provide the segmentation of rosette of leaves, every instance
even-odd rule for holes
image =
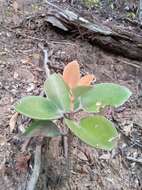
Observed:
[[[80,77],[80,70],[79,65],[77,61],[73,61],[64,68],[63,75],[57,74],[56,73],[49,76],[49,78],[45,81],[44,86],[44,91],[47,97],[33,96],[29,96],[25,97],[18,101],[15,107],[16,111],[28,117],[32,118],[32,121],[30,125],[26,130],[25,135],[32,136],[36,136],[41,135],[49,137],[57,136],[62,134],[56,124],[56,121],[62,119],[68,128],[79,138],[90,146],[107,150],[110,150],[116,146],[117,139],[118,135],[117,131],[113,123],[103,116],[99,115],[100,111],[107,106],[111,106],[116,108],[122,105],[128,100],[131,95],[131,91],[127,88],[123,86],[117,84],[109,83],[103,83],[99,84],[91,85],[92,81],[96,81],[94,75],[89,74],[82,77]],[[81,110],[84,112],[91,113],[90,115],[84,118],[81,118],[79,122],[75,121],[71,116],[76,114],[77,110]]]

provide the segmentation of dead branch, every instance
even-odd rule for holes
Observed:
[[[134,158],[129,156],[126,158],[130,161],[137,162],[137,163],[142,164],[142,158]]]
[[[35,190],[36,185],[38,181],[41,168],[41,155],[42,143],[44,139],[43,136],[40,140],[40,145],[39,142],[36,146],[34,160],[34,166],[32,174],[30,178],[26,183],[28,183],[24,186],[26,186],[26,190]],[[40,49],[43,51],[44,57],[44,61],[43,63],[45,71],[46,77],[47,78],[49,77],[50,73],[50,71],[48,67],[49,60],[48,59],[48,49],[43,47],[41,44],[38,44]],[[26,142],[22,148],[22,151],[26,151],[25,150],[32,138],[29,138]],[[42,91],[40,95],[40,96],[44,96],[44,92]]]
[[[31,177],[27,184],[27,186],[26,190],[35,190],[36,185],[39,177],[41,165],[41,145],[37,145],[36,148],[35,152],[34,165],[33,172]]]
[[[138,34],[134,33],[130,31],[126,28],[111,26],[110,27],[100,23],[97,22],[99,21],[91,21],[74,12],[67,9],[63,10],[63,9],[57,7],[57,6],[47,2],[48,6],[47,16],[46,21],[56,27],[66,32],[70,32],[71,34],[73,33],[84,38],[88,40],[91,44],[100,46],[102,48],[107,51],[129,58],[141,61],[142,59],[142,36]]]

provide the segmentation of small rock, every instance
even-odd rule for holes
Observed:
[[[133,124],[128,124],[130,125],[126,125],[123,127],[123,131],[124,131],[126,136],[129,136],[130,135]]]
[[[129,11],[130,9],[128,5],[126,6],[125,6],[124,10]]]
[[[17,72],[14,72],[14,77],[13,75],[14,79],[18,79],[18,75],[19,76]]]
[[[27,87],[27,92],[30,92],[34,90],[35,86],[32,82],[31,85],[30,83],[28,89]]]

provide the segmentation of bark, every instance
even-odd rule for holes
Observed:
[[[139,0],[139,20],[142,25],[142,0]]]
[[[138,34],[131,32],[126,28],[117,27],[113,26],[114,27],[109,27],[99,23],[96,21],[91,21],[85,18],[74,12],[70,11],[66,9],[65,10],[61,9],[56,6],[49,3],[47,14],[47,18],[46,21],[51,24],[55,27],[59,28],[64,31],[70,34],[74,34],[75,36],[79,36],[86,40],[87,39],[91,44],[100,46],[102,48],[107,51],[129,58],[137,60],[142,61],[142,36]]]

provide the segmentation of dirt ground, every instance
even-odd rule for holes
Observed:
[[[104,51],[98,47],[93,46],[86,41],[81,39],[76,39],[55,29],[47,23],[45,18],[39,17],[40,13],[45,13],[47,6],[45,2],[28,0],[24,1],[18,0],[19,6],[17,15],[15,16],[11,2],[1,0],[0,3],[0,190],[25,190],[25,182],[31,173],[33,165],[33,156],[36,142],[31,143],[24,153],[20,150],[24,143],[19,136],[23,131],[28,121],[26,117],[18,116],[14,128],[10,127],[9,122],[14,113],[14,105],[17,100],[26,95],[38,95],[42,92],[43,83],[45,79],[45,70],[43,66],[43,55],[39,45],[46,45],[48,50],[49,57],[49,61],[51,72],[62,72],[64,65],[73,60],[77,59],[81,66],[82,74],[87,73],[93,73],[97,79],[96,83],[105,82],[112,82],[124,85],[131,89],[133,93],[132,97],[123,107],[114,110],[110,118],[114,121],[119,134],[119,139],[117,148],[110,152],[91,148],[74,137],[72,148],[70,177],[68,186],[64,185],[65,161],[61,152],[49,159],[49,152],[47,151],[43,158],[47,159],[45,166],[49,169],[41,169],[41,173],[37,188],[39,190],[52,189],[69,190],[101,190],[105,189],[110,190],[142,190],[142,62],[133,61]],[[80,9],[83,16],[87,17],[91,15],[103,21],[108,20],[113,23],[133,28],[133,31],[141,32],[141,29],[134,25],[137,21],[137,17],[138,1],[119,1],[100,1],[102,5],[96,6],[89,10],[80,1],[51,1],[65,8],[71,7],[75,10]],[[30,160],[22,166],[16,163],[23,158],[25,154],[30,156]],[[58,174],[55,168],[58,168]]]

